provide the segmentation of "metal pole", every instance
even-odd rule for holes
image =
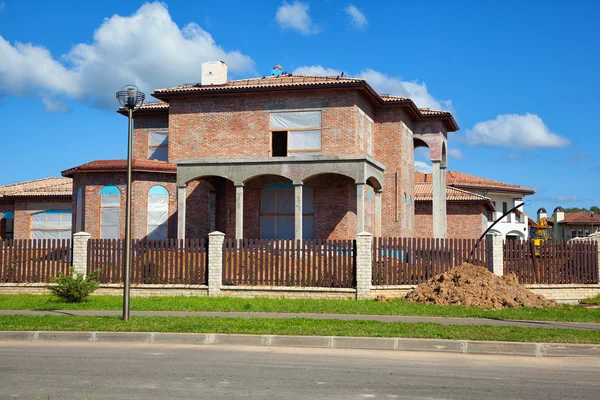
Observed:
[[[131,196],[132,174],[132,123],[133,125],[132,117],[133,109],[129,108],[129,115],[128,140],[127,165],[127,179],[126,202],[126,214],[125,237],[125,252],[123,272],[123,280],[124,284],[123,293],[123,320],[128,322],[130,315],[130,274],[131,252]]]

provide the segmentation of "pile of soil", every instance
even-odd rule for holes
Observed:
[[[407,294],[406,299],[413,302],[447,305],[460,305],[499,309],[513,307],[529,307],[533,308],[556,307],[557,303],[553,300],[547,300],[542,296],[534,294],[518,283],[517,277],[512,273],[501,277],[495,275],[483,267],[466,264],[455,267],[444,273],[436,276],[421,284]]]

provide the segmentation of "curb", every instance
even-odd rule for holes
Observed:
[[[267,347],[295,347],[341,349],[385,350],[400,351],[435,352],[477,355],[510,355],[540,357],[593,357],[600,358],[600,344],[584,344],[537,343],[433,339],[324,336],[249,335],[241,334],[166,333],[152,332],[91,332],[41,331],[0,331],[0,341],[64,341],[87,342],[113,342],[175,344],[260,346]]]

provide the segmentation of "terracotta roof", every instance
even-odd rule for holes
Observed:
[[[579,224],[596,225],[600,226],[600,215],[596,214],[591,216],[589,211],[582,211],[578,212],[565,212],[563,220],[558,223],[561,224]]]
[[[447,201],[462,202],[482,202],[487,203],[491,206],[491,201],[489,198],[456,188],[447,186],[446,197]],[[433,201],[433,187],[432,183],[415,183],[415,188],[414,197],[415,201]]]
[[[127,168],[127,160],[96,160],[61,172],[63,176],[70,176],[78,172],[101,172],[112,171],[125,172]],[[170,164],[164,161],[150,160],[138,160],[134,159],[132,165],[133,171],[161,172],[166,173],[176,173],[177,168],[174,164]]]
[[[507,192],[517,193],[525,195],[528,194],[535,194],[534,190],[517,185],[513,185],[489,179],[454,171],[446,171],[446,182],[448,186],[451,186],[464,189],[474,189]],[[432,178],[431,174],[426,174],[419,172],[415,172],[415,182],[432,182]]]
[[[420,111],[410,98],[378,94],[364,79],[338,76],[314,76],[286,74],[278,77],[273,76],[229,81],[221,85],[212,85],[190,84],[167,88],[156,89],[152,95],[160,100],[167,100],[174,95],[223,93],[228,92],[244,92],[274,90],[349,87],[364,90],[370,100],[379,105],[385,105],[398,104],[409,107],[414,116],[418,119],[438,118],[443,119],[444,123],[449,131],[458,131],[458,126],[451,113],[446,111],[424,109]],[[141,110],[156,111],[160,108]]]
[[[143,112],[151,113],[159,111],[167,111],[169,107],[168,103],[161,101],[151,101],[153,102],[148,102],[139,107],[135,111],[136,113]],[[127,116],[129,111],[122,107],[117,110],[119,114]]]
[[[5,197],[27,197],[32,196],[37,197],[72,196],[72,182],[71,178],[55,177],[50,178],[45,178],[23,182],[2,186],[0,186],[0,198]]]

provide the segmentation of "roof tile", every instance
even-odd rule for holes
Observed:
[[[62,172],[62,176],[70,176],[78,172],[126,171],[127,167],[127,160],[96,160],[91,162],[77,166]],[[132,163],[132,167],[134,171],[164,172],[167,173],[175,173],[177,169],[176,165],[168,163],[164,161],[150,160],[138,160],[134,159]]]
[[[494,190],[513,192],[523,194],[535,194],[534,190],[520,186],[505,183],[454,171],[446,171],[446,182],[448,186],[466,189],[496,189]],[[415,182],[432,182],[432,175],[419,172],[415,172]]]
[[[68,196],[72,196],[72,179],[61,177],[51,177],[1,186],[0,187],[0,198],[5,197],[26,197],[30,196],[39,197]]]
[[[453,187],[447,187],[446,196],[447,201],[458,201],[481,202],[492,202],[489,198]],[[415,185],[415,201],[433,201],[433,187],[432,183],[427,183],[417,182]]]

